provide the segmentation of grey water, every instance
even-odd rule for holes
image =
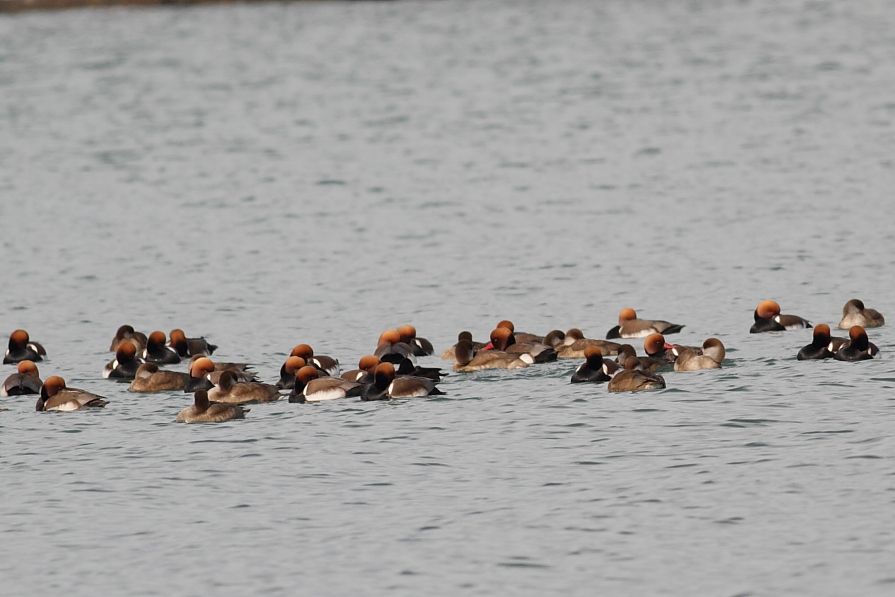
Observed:
[[[869,331],[882,357],[866,363],[796,362],[810,331],[748,335],[756,303],[766,297],[815,322],[836,323],[844,301],[856,296],[894,319],[895,10],[882,1],[504,2],[287,3],[96,10],[0,15],[0,334],[24,326],[50,352],[40,371],[109,398],[108,408],[87,413],[35,413],[32,398],[0,402],[0,594],[169,595],[548,595],[888,595],[895,591],[895,408],[892,328]],[[572,360],[511,372],[452,374],[441,384],[445,397],[391,402],[254,405],[246,420],[214,426],[174,425],[173,418],[191,399],[186,394],[136,395],[100,377],[111,335],[124,322],[146,331],[179,327],[221,346],[215,358],[249,361],[270,382],[292,346],[305,341],[351,368],[385,328],[411,322],[442,351],[465,328],[482,338],[502,318],[531,333],[575,326],[601,338],[624,306],[687,326],[673,340],[691,345],[716,335],[729,347],[723,370],[668,375],[665,392],[609,395],[604,386],[570,386]]]

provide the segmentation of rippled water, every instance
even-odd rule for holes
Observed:
[[[314,3],[72,11],[0,17],[0,210],[3,254],[0,331],[25,326],[51,353],[41,371],[111,398],[105,411],[38,416],[31,400],[4,400],[0,414],[0,464],[2,471],[0,575],[10,593],[275,594],[890,594],[893,590],[893,346],[891,328],[870,331],[883,358],[859,364],[794,361],[809,333],[748,335],[753,308],[767,296],[813,321],[836,323],[842,303],[856,295],[893,318],[895,14],[886,2],[503,2]],[[681,343],[718,335],[730,347],[725,370],[667,376],[669,390],[645,395],[608,395],[603,387],[570,387],[571,361],[508,373],[452,375],[442,385],[445,397],[388,404],[347,401],[308,406],[279,403],[254,406],[246,421],[216,426],[173,425],[186,395],[135,396],[99,378],[110,337],[122,322],[147,330],[180,327],[220,344],[220,359],[252,361],[269,381],[294,343],[307,342],[349,365],[371,349],[382,328],[410,321],[441,350],[464,328],[484,337],[497,320],[511,317],[526,332],[578,326],[600,337],[626,304],[643,314],[687,324]]]

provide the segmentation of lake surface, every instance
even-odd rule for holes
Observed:
[[[300,3],[77,11],[0,16],[0,212],[3,279],[0,334],[23,326],[50,351],[40,370],[111,399],[103,411],[38,415],[32,399],[3,399],[0,415],[0,577],[8,594],[271,595],[645,595],[890,595],[895,589],[895,408],[892,328],[869,331],[882,357],[862,364],[795,361],[810,332],[748,335],[756,302],[775,297],[787,312],[835,325],[844,301],[856,296],[894,319],[895,12],[887,2],[471,2]],[[137,396],[99,376],[119,324],[205,335],[220,347],[216,358],[253,361],[261,377],[272,382],[290,347],[304,341],[352,366],[385,328],[410,321],[441,350],[464,328],[483,338],[501,318],[533,333],[576,326],[600,338],[625,306],[688,326],[673,340],[693,345],[714,334],[729,347],[724,370],[668,375],[666,392],[610,396],[604,386],[569,386],[575,362],[446,378],[443,397],[390,403],[265,404],[253,407],[246,420],[217,426],[174,425],[174,415],[192,399],[184,394]]]

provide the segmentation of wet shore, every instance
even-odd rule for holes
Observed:
[[[92,7],[139,6],[171,5],[178,6],[183,6],[204,4],[249,3],[259,0],[0,0],[0,13],[6,13],[43,10],[61,10]],[[307,0],[288,0],[292,1],[309,1]]]

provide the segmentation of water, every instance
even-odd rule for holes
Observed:
[[[886,3],[770,2],[567,2],[313,3],[74,11],[0,16],[0,206],[3,294],[0,330],[24,327],[51,352],[40,371],[109,397],[105,411],[38,416],[31,400],[4,400],[1,421],[0,573],[6,593],[127,594],[557,594],[890,595],[893,584],[893,345],[891,328],[870,331],[883,358],[860,364],[794,361],[810,334],[748,335],[756,302],[775,297],[786,311],[835,324],[844,301],[855,296],[895,318],[892,281],[895,16]],[[645,395],[609,395],[603,387],[570,387],[571,361],[515,372],[450,376],[445,397],[392,404],[255,405],[245,421],[201,427],[171,424],[186,395],[135,396],[99,377],[110,338],[119,324],[208,335],[224,360],[249,360],[271,381],[291,346],[303,341],[351,366],[385,328],[410,321],[441,350],[464,328],[481,338],[503,317],[529,332],[576,326],[600,337],[628,304],[645,316],[685,323],[683,344],[718,335],[730,349],[723,371],[667,375],[669,390]]]

